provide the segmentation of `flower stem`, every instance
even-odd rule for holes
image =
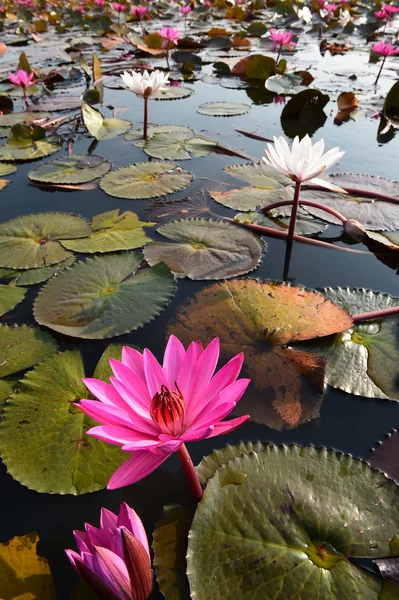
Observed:
[[[279,48],[278,54],[276,60],[276,65],[278,65],[282,49],[282,45],[280,45]]]
[[[148,138],[148,98],[144,98],[144,131],[143,136],[145,140]]]
[[[189,483],[190,488],[196,503],[198,504],[202,497],[203,493],[202,487],[190,456],[184,443],[177,452],[182,465],[184,471]]]
[[[359,323],[372,320],[393,316],[399,315],[399,306],[389,308],[376,311],[365,313],[357,314],[352,317],[354,323]]]
[[[327,206],[325,206],[317,202],[310,201],[304,200],[300,200],[298,205],[309,206],[322,210],[329,213],[334,216],[338,219],[344,224],[347,220],[343,215]],[[284,206],[291,205],[294,203],[291,201],[279,201],[263,207],[263,212],[267,213],[272,210],[279,207]]]
[[[27,110],[29,108],[29,104],[27,98],[27,90],[25,86],[22,86],[23,96]]]
[[[384,56],[384,57],[381,64],[380,69],[377,76],[376,81],[375,79],[374,85],[377,85],[379,78],[381,74],[382,70],[383,69],[386,58],[386,56]]]
[[[296,223],[299,204],[299,198],[301,186],[301,182],[296,182],[295,187],[295,192],[293,201],[292,210],[289,228],[287,241],[291,244],[294,239],[295,227]]]

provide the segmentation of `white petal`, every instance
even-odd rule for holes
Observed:
[[[308,181],[309,185],[310,184],[318,185],[327,189],[345,194],[347,194],[347,192],[342,188],[333,184],[326,180],[319,178],[314,178]]]

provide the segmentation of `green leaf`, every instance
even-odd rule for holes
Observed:
[[[395,82],[386,96],[383,109],[385,117],[390,120],[396,122],[399,118],[399,82]]]
[[[192,137],[195,135],[195,131],[189,127],[180,125],[154,125],[148,127],[148,139],[157,134],[172,133],[176,133],[185,134],[186,137]],[[141,129],[131,131],[124,136],[124,140],[131,141],[141,140],[145,145],[145,140],[142,140],[144,131]]]
[[[246,273],[256,268],[259,264],[264,246],[261,240],[252,232],[223,221],[199,218],[175,221],[158,227],[158,232],[170,241],[154,242],[147,245],[144,250],[144,256],[148,263],[152,266],[164,262],[177,278],[186,277],[196,280],[223,279]]]
[[[22,301],[27,291],[23,288],[17,288],[10,285],[0,285],[0,316],[4,315],[11,310],[18,304]]]
[[[232,459],[239,456],[251,454],[253,452],[259,452],[263,450],[264,446],[261,442],[241,442],[235,446],[227,445],[222,449],[213,451],[210,455],[204,457],[196,468],[197,474],[202,484],[205,485],[221,466],[227,463]]]
[[[208,192],[215,201],[223,205],[236,210],[254,210],[266,206],[271,203],[288,200],[292,200],[294,195],[294,189],[290,186],[282,187],[275,181],[276,189],[268,189],[257,187],[247,187],[230,190],[226,192],[210,191]],[[282,209],[277,210],[281,212]]]
[[[29,368],[52,355],[57,349],[55,340],[48,332],[44,332],[40,328],[23,325],[16,327],[11,327],[0,324],[0,377],[5,377]]]
[[[131,128],[132,124],[130,121],[113,118],[104,119],[101,113],[86,103],[83,103],[82,109],[83,121],[90,134],[98,140],[112,139],[127,132]]]
[[[52,265],[63,261],[70,257],[71,253],[62,247],[58,240],[84,237],[91,233],[90,224],[80,216],[66,213],[38,213],[38,214],[22,216],[0,224],[0,266],[15,269],[29,269]]]
[[[111,163],[103,159],[99,164],[93,167],[81,168],[80,163],[85,159],[85,155],[74,155],[74,156],[55,158],[57,159],[41,164],[33,170],[29,172],[29,179],[33,181],[48,183],[65,184],[79,184],[89,182],[104,176],[111,168]]]
[[[188,136],[184,133],[174,132],[172,133],[161,133],[152,135],[145,143],[144,148],[145,153],[150,156],[161,159],[178,160],[183,160],[193,158],[200,158],[206,156],[215,150],[217,145],[214,141],[198,136]]]
[[[52,115],[48,112],[27,111],[22,113],[20,112],[13,112],[6,114],[0,114],[0,127],[10,127],[18,123],[22,123],[29,124],[36,120],[46,118]]]
[[[260,54],[255,54],[246,57],[234,65],[231,73],[246,77],[244,78],[263,81],[267,80],[271,76],[276,74],[276,63],[274,59]]]
[[[2,146],[0,146],[0,161],[29,161],[38,159],[52,154],[61,149],[62,141],[61,137],[57,135],[53,135],[46,138],[35,141],[32,137],[28,140],[22,140],[18,142],[9,142]]]
[[[115,251],[136,249],[144,245],[151,240],[143,231],[143,227],[152,227],[154,223],[141,222],[139,218],[135,213],[128,210],[119,215],[119,208],[111,211],[94,216],[92,220],[92,233],[86,238],[76,240],[66,240],[62,241],[62,245],[69,250],[76,252],[91,253],[102,253]]]
[[[395,585],[388,581],[384,581],[383,583],[381,592],[378,598],[378,600],[399,600],[399,586]]]
[[[104,102],[103,101],[104,93],[104,85],[102,80],[102,76],[101,65],[100,60],[97,54],[93,54],[93,79],[95,87],[99,93],[100,99],[100,103]]]
[[[61,333],[75,337],[91,339],[102,339],[112,337],[135,330],[154,319],[166,306],[175,292],[175,282],[169,270],[163,265],[136,271],[142,261],[142,256],[133,252],[121,252],[108,254],[91,258],[83,262],[77,263],[48,282],[39,293],[34,306],[34,314],[37,322]]]
[[[19,59],[18,66],[18,70],[22,70],[26,71],[29,75],[33,72],[26,54],[24,53],[26,52],[21,52]]]
[[[16,383],[15,381],[11,380],[0,380],[0,418],[2,414],[2,403],[13,393]]]
[[[150,96],[150,100],[160,101],[167,100],[165,101],[174,100],[178,100],[187,98],[194,94],[194,90],[186,87],[167,87],[159,89],[155,94]]]
[[[208,482],[202,501],[198,505],[190,532],[187,559],[191,596],[199,600],[219,600],[236,597],[238,589],[255,600],[280,597],[285,599],[354,600],[377,600],[382,586],[381,580],[371,572],[358,567],[347,559],[354,557],[375,558],[390,555],[390,541],[397,532],[399,524],[398,488],[393,482],[361,461],[331,450],[269,445],[260,451],[234,458],[220,468]]]
[[[76,495],[99,490],[105,487],[111,475],[122,463],[125,457],[120,448],[100,441],[86,433],[95,423],[73,404],[76,400],[87,397],[88,393],[82,381],[85,376],[82,359],[78,351],[74,350],[56,354],[40,364],[27,374],[20,383],[20,391],[8,399],[0,427],[0,453],[9,473],[22,484],[39,492]]]
[[[240,222],[251,223],[283,231],[288,231],[290,221],[290,217],[277,217],[271,218],[260,212],[244,212],[235,215],[234,219]],[[308,236],[314,235],[323,232],[327,225],[327,224],[315,219],[304,213],[299,211],[298,214],[295,226],[295,232],[297,235]]]
[[[131,199],[136,199],[153,198],[179,191],[189,186],[193,180],[193,175],[187,171],[182,169],[172,162],[161,162],[156,161],[138,163],[117,169],[105,175],[100,183],[101,189],[111,196],[120,198]]]
[[[251,108],[250,105],[245,104],[241,103],[231,102],[207,102],[202,104],[198,107],[197,112],[202,115],[218,117],[232,117],[245,114],[249,112]]]
[[[255,187],[268,190],[273,190],[283,186],[293,185],[290,178],[267,166],[263,161],[259,163],[249,163],[238,165],[233,165],[225,168],[224,171],[230,175]]]
[[[303,80],[300,76],[293,74],[288,73],[283,75],[276,75],[271,77],[266,80],[265,85],[266,89],[277,94],[285,94],[292,95],[297,93],[301,91],[306,88],[302,84]]]
[[[325,107],[329,100],[329,96],[322,94],[319,90],[311,89],[307,89],[300,92],[290,99],[283,109],[281,117],[283,119],[291,119],[300,118],[303,111],[307,108],[313,108],[314,111],[321,110]]]
[[[158,584],[161,592],[167,600],[184,600],[189,597],[189,593],[188,582],[186,576],[186,556],[188,537],[188,533],[192,522],[193,516],[192,512],[184,508],[177,506],[170,505],[164,507],[164,512],[161,518],[156,524],[155,530],[153,535],[154,567]]]
[[[0,163],[0,175],[1,177],[15,173],[17,170],[18,169],[14,165],[7,163]]]
[[[44,282],[51,278],[52,276],[57,274],[72,265],[75,261],[75,257],[71,255],[71,257],[53,266],[47,266],[39,268],[31,269],[26,269],[22,271],[18,272],[17,278],[15,280],[15,285],[19,286],[26,285],[33,285]]]
[[[247,29],[247,33],[255,37],[260,37],[265,34],[268,30],[268,28],[266,24],[262,22],[252,22],[248,27]]]
[[[399,392],[397,382],[399,358],[399,346],[398,321],[396,317],[359,324],[342,333],[338,333],[334,338],[307,343],[304,349],[327,356],[326,380],[331,386],[352,394],[367,397],[384,399],[399,400]],[[399,300],[383,293],[362,289],[336,288],[328,288],[321,291],[323,295],[331,301],[349,311],[352,315],[379,310],[399,305]]]

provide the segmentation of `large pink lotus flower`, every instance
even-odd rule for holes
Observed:
[[[399,12],[399,7],[392,5],[387,4],[383,4],[382,6],[382,10],[390,17],[394,14],[398,12]]]
[[[131,10],[132,15],[138,20],[141,21],[147,11],[147,7],[145,6],[133,6]]]
[[[371,45],[371,50],[375,53],[380,55],[386,57],[399,54],[399,48],[396,48],[389,42],[385,44],[384,42],[381,42],[372,46]]]
[[[219,341],[216,337],[204,350],[200,342],[192,342],[186,351],[180,341],[173,334],[167,343],[162,368],[148,348],[142,353],[125,346],[122,352],[122,362],[110,358],[110,363],[114,376],[110,378],[111,384],[94,379],[83,379],[85,385],[100,402],[92,400],[81,400],[79,406],[87,415],[100,422],[101,426],[93,427],[88,433],[104,441],[121,446],[122,450],[133,454],[113,475],[107,485],[110,490],[134,483],[150,474],[173,453],[180,450],[186,442],[205,439],[230,432],[248,420],[249,415],[221,422],[234,408],[249,384],[249,379],[237,379],[243,363],[243,353],[238,354],[214,375],[219,357]]]
[[[66,550],[67,555],[75,569],[98,594],[109,600],[146,600],[150,597],[152,590],[152,574],[148,542],[142,522],[136,512],[123,502],[117,515],[105,508],[101,509],[100,529],[85,523],[85,532],[74,531],[74,536],[78,547],[79,553],[72,550]]]
[[[15,85],[19,86],[25,90],[30,86],[37,82],[34,79],[34,73],[29,74],[24,70],[20,69],[16,74],[9,72],[9,80]]]
[[[164,27],[159,30],[159,34],[164,40],[162,44],[163,47],[167,46],[170,43],[177,45],[180,34],[178,30],[168,27]]]
[[[388,20],[389,18],[389,14],[384,10],[377,10],[379,11],[375,11],[374,13],[377,18],[378,19],[382,21],[383,20]]]
[[[269,34],[270,39],[273,43],[273,51],[278,46],[281,48],[285,47],[289,50],[292,50],[296,45],[296,43],[292,41],[293,36],[293,32],[287,32],[279,31],[271,27]]]

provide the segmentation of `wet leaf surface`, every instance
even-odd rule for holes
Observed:
[[[8,285],[0,285],[0,316],[1,316],[12,310],[15,306],[21,302],[25,296],[26,290],[22,288],[18,288]]]
[[[29,327],[25,325],[15,326],[11,326],[0,324],[0,377],[5,377],[20,372],[33,366],[52,355],[57,349],[56,343],[50,333],[43,331],[37,327]]]
[[[77,184],[90,182],[105,175],[111,168],[111,163],[102,159],[98,165],[92,166],[82,167],[82,162],[86,157],[83,155],[77,155],[73,156],[58,158],[52,161],[43,163],[34,169],[29,174],[29,178],[34,181],[47,183],[68,184]],[[96,157],[93,156],[89,158],[95,159]]]

